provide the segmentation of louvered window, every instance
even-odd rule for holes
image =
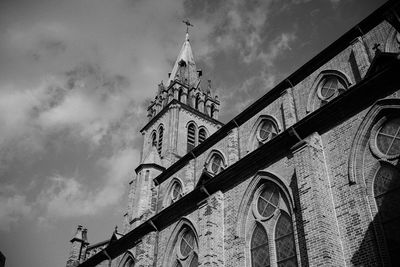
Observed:
[[[251,251],[252,267],[266,267],[270,266],[270,259],[268,243],[268,237],[266,232],[263,226],[257,224],[252,235],[251,242]]]
[[[160,127],[159,132],[159,136],[157,149],[159,154],[161,155],[162,150],[163,134],[163,127]]]
[[[196,142],[196,129],[194,125],[192,124],[191,123],[188,127],[187,144],[187,152],[191,151],[195,146]]]
[[[291,266],[297,266],[296,256],[295,249],[295,245],[294,241],[292,223],[291,219],[287,213],[282,212],[279,218],[276,226],[275,235],[275,239],[277,258],[278,267]]]
[[[199,144],[200,144],[207,138],[207,134],[205,130],[206,129],[200,129],[199,132]]]

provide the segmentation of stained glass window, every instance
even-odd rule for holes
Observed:
[[[388,121],[379,129],[377,136],[377,146],[381,153],[388,156],[394,156],[400,154],[400,118],[396,118]]]
[[[277,257],[278,267],[289,266],[297,266],[296,255],[295,250],[295,246],[293,234],[292,222],[290,216],[286,213],[282,211],[277,223],[275,231],[275,240]]]
[[[400,171],[395,167],[388,164],[385,164],[380,167],[375,176],[374,185],[374,192],[379,216],[380,216],[386,239],[387,245],[393,266],[397,266],[398,262],[400,262],[400,256],[398,252],[400,251],[400,175]]]
[[[186,257],[192,252],[194,248],[195,238],[193,232],[189,230],[187,230],[183,235],[181,239],[180,248],[181,255],[184,257]]]
[[[196,130],[194,124],[190,124],[188,127],[187,145],[187,152],[191,151],[195,146],[196,138]]]
[[[267,234],[265,230],[261,225],[257,224],[253,232],[251,240],[251,255],[252,267],[265,267],[270,266],[270,260],[268,242],[268,238]]]
[[[279,190],[274,184],[270,183],[268,183],[263,190],[260,195],[257,202],[257,208],[260,215],[264,217],[268,217],[272,215],[273,213],[277,208],[279,201]]]
[[[263,121],[259,129],[259,138],[261,139],[260,141],[264,142],[269,140],[273,138],[273,137],[277,135],[277,130],[274,124],[270,120],[267,120]]]

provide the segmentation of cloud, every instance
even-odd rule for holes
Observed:
[[[125,191],[127,183],[132,172],[132,166],[138,163],[139,151],[127,149],[119,152],[110,158],[103,158],[98,161],[99,168],[103,168],[106,174],[102,177],[98,177],[98,182],[103,184],[95,190],[85,186],[79,181],[77,177],[64,177],[60,175],[56,175],[48,178],[48,185],[40,194],[38,198],[38,203],[44,210],[42,217],[50,221],[62,218],[65,218],[96,214],[104,208],[117,203]]]
[[[18,222],[21,219],[25,218],[31,214],[32,210],[31,206],[27,202],[25,196],[19,195],[15,195],[11,197],[6,197],[0,194],[0,230],[5,231],[9,231],[11,226]]]

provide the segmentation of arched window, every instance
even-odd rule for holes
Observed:
[[[185,225],[179,233],[175,244],[173,249],[172,262],[173,267],[177,266],[188,267],[194,267],[198,266],[198,243],[195,234],[191,228]]]
[[[268,237],[264,227],[257,223],[252,235],[251,240],[251,248],[250,246],[251,253],[251,257],[252,267],[266,267],[270,266],[270,259],[268,243]]]
[[[203,128],[202,127],[199,131],[199,135],[198,140],[200,145],[207,137],[207,133],[205,129]]]
[[[158,143],[157,150],[160,155],[161,155],[162,149],[163,137],[163,133],[164,131],[163,126],[160,126],[158,134]]]
[[[260,118],[258,123],[255,129],[255,132],[253,132],[253,137],[251,141],[251,147],[249,148],[249,152],[257,148],[263,144],[267,142],[273,138],[278,134],[278,126],[274,119],[265,116]]]
[[[151,142],[152,146],[153,146],[157,147],[157,139],[156,132],[153,132],[151,136]]]
[[[195,100],[195,109],[199,110],[197,109],[199,109],[200,99],[200,94],[197,94]]]
[[[209,172],[215,174],[217,174],[222,171],[225,167],[225,163],[223,157],[217,152],[212,152],[212,153],[207,162],[206,163],[206,167]]]
[[[275,245],[276,249],[277,259],[278,266],[296,266],[297,262],[296,261],[296,256],[294,239],[293,232],[292,221],[290,217],[286,212],[282,211],[282,212],[277,222],[275,230]]]
[[[118,267],[134,267],[135,263],[135,261],[131,253],[129,253],[129,252],[125,254],[122,258],[119,264],[118,263]]]
[[[376,145],[380,153],[385,157],[395,157],[399,156],[400,152],[400,118],[395,118],[385,122],[379,130],[378,130],[376,138]]]
[[[317,93],[319,98],[324,101],[328,101],[335,97],[339,94],[343,92],[347,89],[345,83],[340,80],[337,76],[333,75],[327,75],[327,76],[323,78],[319,86],[318,85],[318,89]]]
[[[400,249],[400,177],[400,171],[392,165],[388,163],[383,163],[375,175],[374,184],[374,195],[384,233],[392,264],[395,266],[400,262],[400,257],[399,253]]]
[[[134,267],[134,263],[135,265],[133,258],[131,257],[129,257],[127,261],[125,263],[123,267]]]
[[[196,128],[194,124],[192,123],[188,125],[187,142],[187,152],[191,151],[196,145]]]
[[[178,181],[174,181],[171,187],[170,194],[170,201],[171,203],[176,201],[180,199],[182,196],[182,190],[183,192],[182,186]]]
[[[311,112],[315,110],[324,105],[348,89],[351,84],[348,77],[340,71],[334,70],[325,70],[320,73],[314,81],[308,98],[307,105],[307,112]]]
[[[254,230],[250,227],[244,230],[247,244],[249,244],[249,249],[246,253],[246,266],[252,265],[252,267],[259,266],[297,266],[297,261],[292,221],[290,210],[286,196],[281,188],[277,184],[266,178],[257,178],[255,183],[251,184],[253,194],[249,195],[250,205],[246,205],[248,209],[243,216],[244,220],[244,225],[255,225]],[[267,238],[272,236],[275,246],[269,247],[269,244],[273,244]]]

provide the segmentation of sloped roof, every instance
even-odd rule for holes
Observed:
[[[174,80],[177,79],[183,81],[184,81],[185,77],[189,81],[190,85],[196,84],[198,79],[196,70],[197,71],[191,46],[189,40],[189,35],[190,34],[186,33],[186,37],[181,49],[176,60],[174,65],[170,76],[168,81],[167,86]],[[184,77],[179,77],[180,73],[179,73],[181,68],[184,68],[184,73],[185,71]],[[184,66],[182,66],[182,62],[184,62]]]
[[[162,166],[161,159],[156,147],[154,146],[153,145],[147,155],[143,158],[143,160],[141,164],[156,164]]]

